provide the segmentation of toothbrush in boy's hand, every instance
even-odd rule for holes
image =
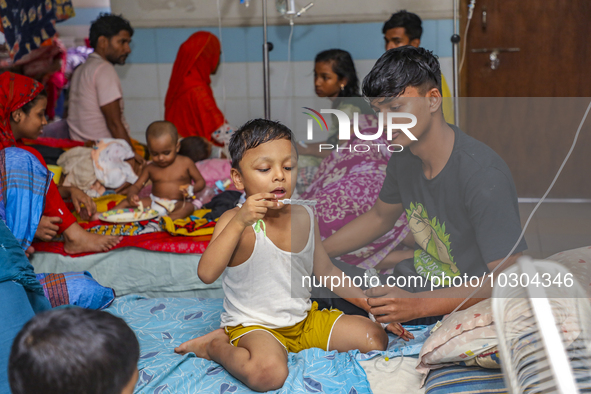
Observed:
[[[310,200],[290,199],[284,199],[282,200],[278,200],[278,202],[279,202],[286,205],[302,205],[315,206],[318,202],[314,200]]]

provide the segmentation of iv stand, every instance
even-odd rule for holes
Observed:
[[[270,84],[269,61],[269,51],[272,50],[272,44],[268,43],[267,36],[267,0],[262,0],[263,6],[263,72],[264,98],[264,115],[265,119],[269,120],[271,119],[270,96]]]
[[[457,0],[453,0],[453,11],[454,29],[454,33],[451,38],[452,45],[453,63],[453,89],[452,94],[453,98],[454,120],[455,125],[459,127],[459,102],[458,98],[459,94],[459,67],[458,58],[460,38],[458,34],[458,14],[457,16],[458,9]]]

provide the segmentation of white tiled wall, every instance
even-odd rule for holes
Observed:
[[[153,121],[164,119],[164,101],[173,65],[167,62],[156,64],[131,64],[116,67],[121,80],[125,103],[125,116],[131,128],[132,137],[140,141],[145,141],[144,133],[147,126]],[[224,113],[231,125],[238,126],[250,119],[264,116],[262,63],[245,62],[222,64],[216,75],[212,76],[212,87],[218,106]],[[306,127],[305,118],[296,115],[301,112],[301,107],[321,107],[323,102],[315,97],[313,85],[313,61],[300,61],[298,62],[271,62],[270,67],[271,91],[271,114],[273,119],[279,120],[291,127],[298,136]],[[355,62],[360,80],[371,70],[375,60],[359,60]],[[439,58],[442,70],[451,87],[452,58]]]

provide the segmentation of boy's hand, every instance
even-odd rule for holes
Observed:
[[[403,340],[408,341],[412,339],[414,339],[414,335],[405,329],[403,327],[400,323],[390,323],[386,328],[388,332],[389,331],[403,339]]]
[[[128,195],[127,199],[130,205],[135,207],[139,206],[140,199],[138,195],[136,194],[131,194],[129,195]]]
[[[276,207],[280,206],[280,203],[276,201],[268,201],[276,199],[276,195],[271,193],[259,193],[248,197],[243,205],[236,215],[235,217],[245,228],[255,223],[264,217],[269,207]]]

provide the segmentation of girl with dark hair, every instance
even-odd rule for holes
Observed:
[[[43,128],[47,123],[45,116],[47,97],[41,84],[30,78],[20,75],[6,72],[0,75],[0,150],[11,147],[16,147],[24,149],[34,155],[45,168],[45,161],[38,151],[22,143],[21,138],[35,139],[40,136]],[[88,233],[77,223],[76,219],[68,209],[62,198],[70,198],[75,206],[78,213],[85,213],[90,217],[95,209],[94,202],[82,191],[73,187],[58,187],[51,181],[46,194],[46,200],[41,218],[35,234],[36,238],[46,241],[50,240],[57,234],[64,234],[64,249],[67,254],[74,254],[88,252],[105,252],[121,241],[119,237],[101,235]]]
[[[359,94],[359,81],[352,57],[348,52],[340,49],[330,49],[317,54],[315,59],[314,76],[314,82],[315,92],[318,97],[325,97],[332,101],[331,108],[345,112],[352,121],[354,112],[370,116],[373,112],[367,103]],[[316,143],[309,143],[305,146],[297,147],[300,154],[298,165],[299,170],[297,185],[298,192],[302,192],[309,186],[317,171],[322,159],[330,155],[331,150],[319,149],[319,144],[331,144],[335,146],[339,144],[338,137],[338,120],[333,116],[331,127],[329,128],[327,141]]]

